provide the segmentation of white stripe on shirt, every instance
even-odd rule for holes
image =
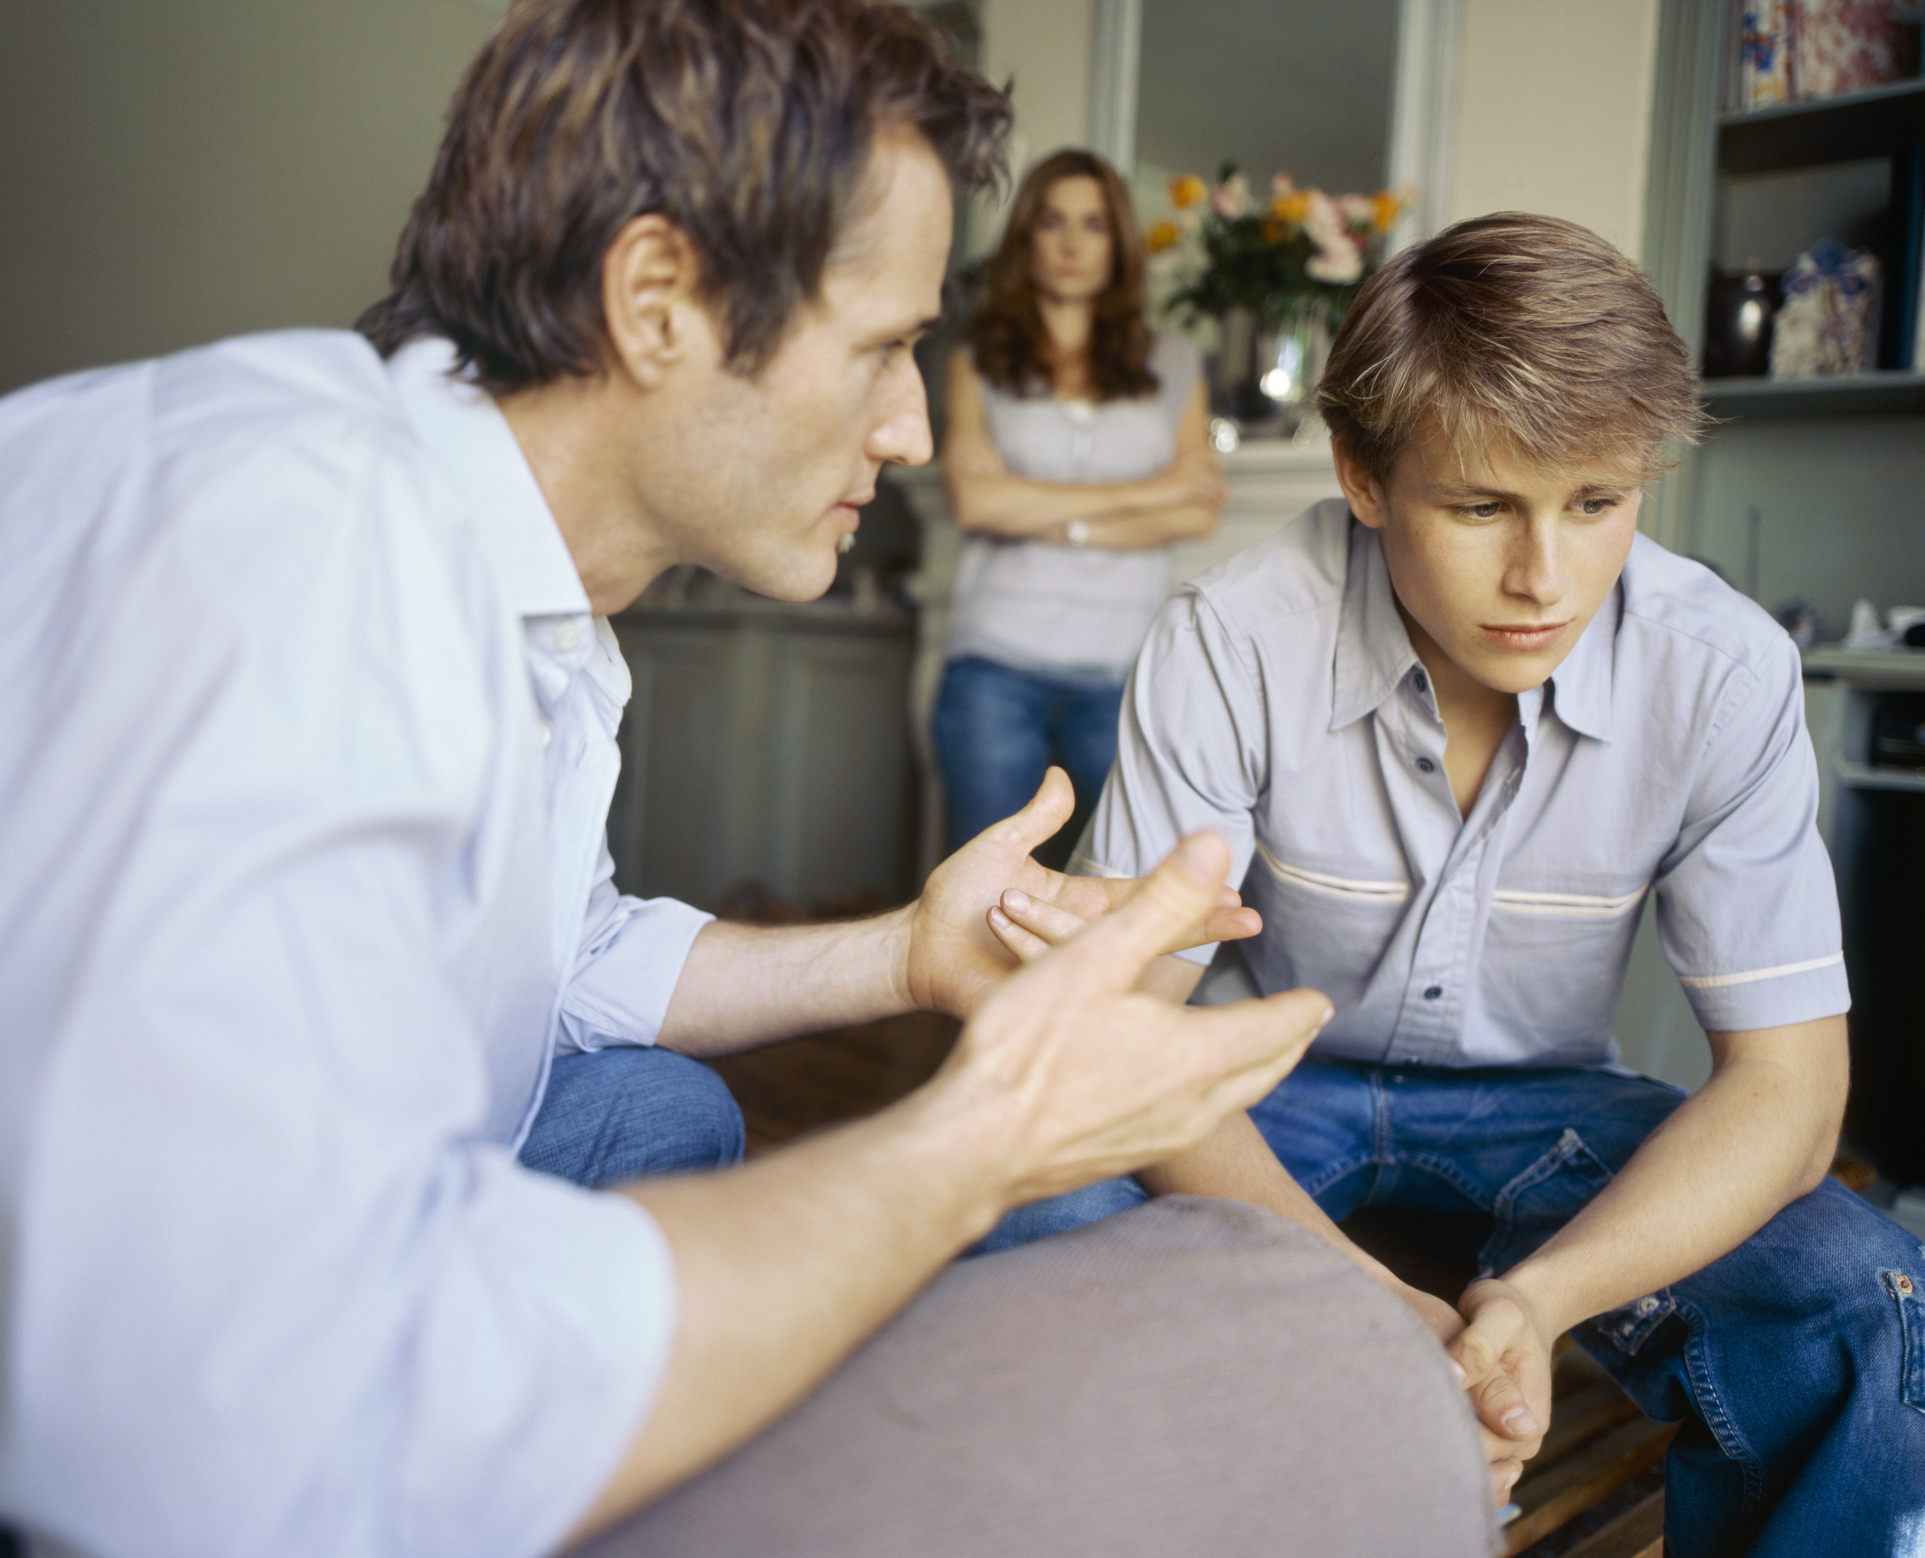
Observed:
[[[1401,903],[1409,896],[1409,887],[1406,882],[1353,880],[1316,872],[1286,864],[1276,856],[1259,840],[1256,849],[1265,862],[1278,877],[1310,890],[1341,897],[1364,898],[1387,903]]]
[[[1634,892],[1617,897],[1555,893],[1539,893],[1496,889],[1492,895],[1493,908],[1522,914],[1612,917],[1641,904],[1649,889],[1642,886]]]
[[[1749,972],[1710,976],[1680,976],[1680,984],[1690,988],[1705,989],[1722,988],[1813,971],[1842,963],[1842,950],[1827,957],[1799,962]]]

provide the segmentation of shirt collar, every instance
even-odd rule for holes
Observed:
[[[449,341],[428,338],[403,347],[389,362],[390,378],[436,468],[454,489],[486,538],[500,588],[512,609],[524,618],[586,616],[591,609],[570,553],[516,438],[492,397],[468,379],[454,376],[455,352]]]
[[[1377,532],[1351,517],[1344,594],[1338,620],[1333,667],[1333,702],[1330,729],[1336,731],[1380,707],[1419,663],[1399,612]]]
[[[1333,663],[1333,702],[1330,730],[1338,730],[1380,707],[1420,663],[1398,610],[1378,532],[1351,517],[1348,560]],[[1611,735],[1612,653],[1622,608],[1622,585],[1615,588],[1549,681],[1551,709],[1565,725],[1580,734],[1607,741]],[[1520,697],[1520,717],[1532,736],[1543,705],[1543,690],[1534,689]]]
[[[1604,741],[1611,739],[1614,648],[1622,611],[1622,584],[1614,588],[1550,680],[1552,710],[1563,724],[1580,734]]]

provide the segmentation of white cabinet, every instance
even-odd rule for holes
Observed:
[[[624,765],[608,821],[619,886],[643,896],[669,895],[713,911],[733,892],[741,903],[770,893],[804,910],[834,913],[901,902],[912,894],[915,791],[905,717],[912,632],[910,615],[892,608],[861,612],[833,602],[787,606],[737,594],[724,604],[633,608],[612,620],[635,681],[620,735]]]

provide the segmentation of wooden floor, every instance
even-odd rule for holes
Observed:
[[[718,1061],[716,1067],[742,1107],[751,1157],[827,1126],[868,1115],[905,1095],[933,1075],[952,1046],[960,1025],[953,1019],[932,1013],[918,1013],[794,1041]]]
[[[1580,1350],[1565,1343],[1556,1364],[1552,1429],[1512,1495],[1519,1512],[1504,1529],[1506,1558],[1659,1558],[1662,1552],[1662,1457],[1675,1428],[1647,1420],[1601,1369]],[[935,1073],[954,1042],[958,1024],[935,1014],[916,1014],[788,1043],[726,1060],[717,1066],[742,1106],[751,1157],[830,1125],[869,1114],[901,1097]],[[1455,1266],[1426,1256],[1389,1225],[1355,1218],[1347,1230],[1409,1281],[1448,1298],[1460,1291],[1469,1275]]]

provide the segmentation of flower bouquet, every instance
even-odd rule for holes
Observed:
[[[1225,165],[1214,191],[1193,173],[1172,178],[1169,192],[1176,216],[1154,223],[1145,239],[1157,277],[1169,288],[1163,305],[1193,324],[1207,317],[1220,332],[1213,388],[1214,409],[1247,424],[1268,421],[1306,404],[1330,338],[1380,257],[1385,237],[1409,199],[1386,191],[1332,197],[1317,189],[1298,189],[1285,172],[1272,177],[1267,205],[1255,205],[1246,179],[1234,166]]]

